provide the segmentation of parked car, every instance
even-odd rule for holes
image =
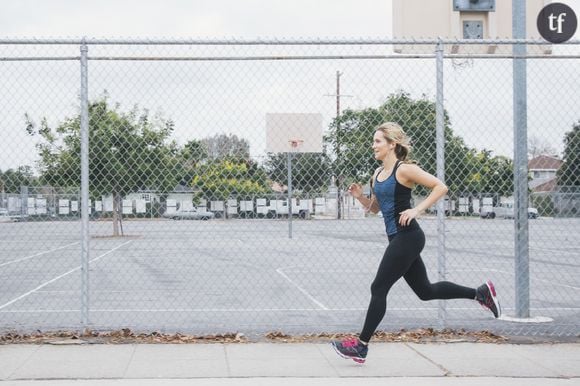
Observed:
[[[513,203],[503,203],[498,206],[495,206],[490,209],[486,209],[482,208],[480,212],[480,218],[490,218],[492,219],[497,217],[500,218],[512,219],[515,218],[514,213],[514,208]],[[528,207],[528,218],[532,219],[536,219],[539,215],[537,209],[532,207]]]
[[[13,221],[11,217],[10,217],[7,209],[5,208],[0,208],[0,222],[11,222]]]
[[[206,220],[213,219],[216,215],[212,212],[208,211],[203,208],[197,208],[193,207],[195,208],[189,209],[179,210],[173,213],[169,213],[165,212],[162,216],[176,220],[186,219],[199,220]]]

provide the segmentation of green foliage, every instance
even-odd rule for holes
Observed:
[[[182,166],[179,162],[177,144],[168,141],[173,129],[173,123],[169,120],[164,120],[158,117],[151,119],[146,109],[140,115],[136,108],[128,113],[119,112],[119,105],[111,107],[105,98],[89,104],[89,140],[90,144],[89,159],[90,187],[91,195],[95,197],[113,193],[121,195],[141,189],[164,191],[172,189],[177,184],[176,177],[182,170]],[[43,183],[54,186],[80,186],[80,115],[67,119],[54,130],[49,127],[43,118],[39,129],[28,119],[27,131],[32,135],[39,135],[43,140],[37,145],[40,155],[39,166]]]
[[[462,183],[462,187],[461,191],[473,193],[496,193],[502,196],[512,196],[514,188],[513,181],[514,176],[513,171],[513,161],[507,157],[501,156],[492,156],[492,152],[487,150],[477,151],[471,148],[465,157],[463,167],[464,173],[458,176]]]
[[[377,109],[369,108],[359,111],[347,110],[331,124],[329,135],[325,136],[325,141],[334,154],[333,171],[335,175],[344,177],[346,184],[355,181],[368,181],[379,164],[375,159],[371,150],[372,140],[376,127],[385,122],[390,121],[399,123],[411,140],[412,149],[410,157],[429,173],[436,175],[436,104],[425,97],[417,100],[411,98],[408,93],[400,92],[389,96],[384,104]],[[447,113],[444,117],[445,157],[445,170],[446,182],[452,195],[464,192],[492,192],[510,196],[513,189],[513,163],[506,157],[491,157],[491,153],[484,150],[480,152],[467,146],[462,138],[453,133]],[[424,188],[418,186],[416,193],[421,195],[426,193]]]
[[[179,177],[179,183],[182,185],[189,185],[196,174],[196,169],[208,160],[208,152],[205,144],[202,141],[192,140],[185,144],[179,155],[179,163],[183,169],[181,174]]]
[[[531,202],[530,206],[537,208],[539,216],[548,216],[550,217],[556,214],[552,196],[551,194],[544,194],[540,193],[538,194],[533,194],[530,196]]]
[[[200,162],[208,159],[208,151],[206,145],[201,141],[191,140],[187,142],[181,152],[182,161],[185,165],[189,166],[194,167]]]
[[[317,153],[298,153],[292,155],[292,182],[293,190],[305,193],[321,192],[326,190],[330,181],[330,160],[325,154]],[[282,185],[288,185],[288,173],[287,154],[277,154],[269,153],[265,163],[265,168],[270,179]]]
[[[572,130],[566,133],[564,140],[565,147],[564,152],[564,163],[558,171],[557,176],[558,186],[574,187],[576,188],[580,187],[580,120],[573,126]]]
[[[221,159],[201,165],[197,168],[191,182],[192,187],[199,189],[202,193],[202,197],[212,200],[225,200],[232,197],[236,197],[239,199],[250,199],[254,196],[263,194],[271,191],[268,187],[266,174],[258,165],[251,161],[246,160],[226,159]]]
[[[38,185],[38,180],[33,174],[32,169],[28,166],[21,166],[16,169],[8,169],[4,171],[0,170],[0,192],[13,193],[20,193],[20,186],[29,186]]]
[[[189,140],[179,154],[180,163],[183,168],[183,172],[179,182],[183,185],[189,185],[195,176],[199,174],[201,167],[203,170],[203,165],[210,163],[211,164],[217,161],[228,160],[236,162],[251,164],[250,159],[250,146],[248,140],[236,136],[232,134],[217,134],[200,140]]]
[[[369,180],[379,163],[375,160],[371,149],[374,132],[377,126],[384,122],[391,121],[399,123],[412,140],[412,147],[411,158],[423,167],[427,172],[434,173],[436,169],[435,112],[435,104],[425,98],[417,100],[412,99],[407,93],[399,92],[389,96],[384,104],[377,108],[369,108],[359,111],[347,110],[337,119],[331,125],[329,134],[325,138],[335,157],[333,168],[335,175],[344,177],[346,182]],[[450,129],[446,129],[446,137],[449,137],[451,133]]]
[[[344,176],[349,180],[362,180],[369,179],[378,164],[373,155],[370,149],[374,132],[376,127],[383,122],[387,121],[387,115],[377,109],[368,108],[360,111],[350,110],[345,110],[341,116],[331,124],[329,133],[324,137],[324,141],[332,153],[333,157],[332,170],[335,176]]]

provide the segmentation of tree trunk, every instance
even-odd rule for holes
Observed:
[[[113,195],[113,236],[116,236],[115,237],[120,235],[119,228],[120,206],[120,195],[118,192],[114,192]]]

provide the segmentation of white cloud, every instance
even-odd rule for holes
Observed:
[[[380,104],[388,93],[401,89],[409,90],[415,97],[424,94],[434,98],[434,74],[430,68],[420,73],[411,69],[416,65],[386,60],[375,67],[370,63],[337,61],[299,66],[296,62],[268,64],[278,70],[243,71],[247,65],[239,62],[220,63],[221,72],[215,69],[218,64],[120,62],[90,62],[91,98],[107,89],[115,102],[122,102],[125,108],[137,103],[144,107],[164,110],[180,124],[177,129],[182,138],[189,138],[193,129],[201,136],[228,126],[233,117],[211,112],[224,106],[241,115],[235,118],[240,130],[254,130],[255,152],[263,151],[262,120],[266,111],[322,111],[327,123],[334,115],[334,101],[326,95],[333,93],[335,70],[343,70],[342,92],[354,96],[343,100],[343,108],[361,108]],[[189,0],[142,1],[20,0],[5,1],[0,12],[3,37],[88,37],[235,38],[345,38],[388,37],[391,33],[391,0],[297,0],[293,1],[269,0]],[[78,91],[78,64],[73,62],[4,62],[4,92],[0,96],[5,116],[0,133],[9,133],[11,143],[29,143],[24,153],[37,154],[31,141],[22,130],[24,111],[37,118],[47,115],[55,120],[72,115],[69,107],[76,106]],[[456,102],[455,107],[448,106],[457,130],[474,146],[483,146],[480,127],[490,122],[484,119],[474,120],[472,111],[461,121],[461,102]],[[578,119],[570,105],[577,105],[575,95],[571,91],[568,97],[562,92],[560,104],[555,96],[549,100],[553,105],[549,110],[560,108],[565,112],[545,116],[558,117],[559,128],[550,131],[549,136],[560,145],[563,130],[570,128],[569,120]],[[12,47],[6,49],[7,54],[50,56],[64,47]],[[194,47],[195,55],[241,55],[258,52],[239,49],[222,53],[222,48]],[[22,157],[0,147],[0,169]],[[186,51],[164,47],[151,51],[141,50],[151,55],[180,54]],[[577,78],[566,73],[555,80],[576,90]],[[90,51],[94,56],[119,54],[110,46],[103,48],[91,47]],[[457,95],[447,93],[446,100],[465,97],[472,88],[460,84]],[[530,118],[530,132],[538,131],[546,122]],[[335,52],[326,47],[305,49],[309,54]],[[272,51],[277,55],[299,52],[285,46]],[[534,72],[531,65],[528,76],[543,79],[552,73]],[[501,126],[511,127],[511,117],[502,117]],[[488,137],[501,143],[489,147],[507,146],[505,139]],[[78,47],[67,48],[67,55],[78,55]],[[580,0],[565,2],[578,11]],[[353,49],[339,48],[342,53],[362,53]],[[453,73],[448,73],[446,87],[450,87]],[[215,89],[202,88],[210,82]],[[542,106],[536,103],[533,115]],[[262,61],[256,68],[265,68]],[[177,102],[170,99],[177,94]],[[512,147],[505,147],[507,155]]]
[[[91,36],[98,37],[232,37],[245,38],[268,37],[341,37],[388,36],[391,32],[390,20],[391,0],[382,1],[370,0],[343,0],[339,1],[323,0],[314,1],[306,0],[285,1],[279,0],[215,0],[209,1],[163,0],[130,0],[118,1],[110,0],[92,1],[54,0],[50,1],[32,0],[21,0],[4,5],[0,14],[0,20],[5,36],[66,37]]]

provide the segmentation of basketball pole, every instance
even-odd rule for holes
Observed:
[[[292,194],[292,153],[290,150],[287,154],[287,159],[288,181],[288,190],[287,188],[288,195],[288,218],[289,216],[288,223],[288,229],[289,239],[292,239],[292,198],[291,200]]]

